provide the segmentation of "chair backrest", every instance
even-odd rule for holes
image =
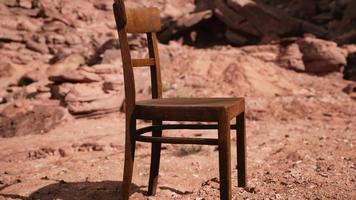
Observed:
[[[151,79],[152,98],[162,98],[162,89],[160,67],[156,33],[161,30],[161,26],[159,10],[156,8],[146,8],[126,9],[123,0],[114,0],[113,9],[118,32],[123,65],[124,77],[126,105],[126,112],[133,111],[136,99],[135,94],[135,86],[133,68],[134,67],[150,66]],[[141,59],[132,59],[131,57],[127,35],[127,33],[145,33],[147,36],[147,41],[149,53],[149,58]]]

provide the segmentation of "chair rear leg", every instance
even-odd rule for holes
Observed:
[[[238,183],[238,187],[246,187],[247,183],[246,178],[246,145],[245,140],[246,142],[245,122],[245,115],[243,111],[242,113],[238,115],[236,119],[237,137],[236,143],[237,147],[237,159]]]
[[[218,129],[219,161],[219,166],[220,186],[220,199],[223,200],[230,200],[231,198],[231,153],[230,122],[225,118],[221,120],[220,119],[218,125]]]
[[[134,138],[134,137],[136,130],[136,119],[129,119],[131,120],[126,120],[126,125],[125,146],[125,152],[124,169],[122,187],[120,192],[121,194],[122,200],[128,200],[130,195],[130,188],[132,180],[133,171],[134,163],[135,150],[136,142]]]
[[[156,194],[157,185],[158,181],[159,169],[160,164],[161,144],[162,143],[152,143],[151,150],[151,158],[150,173],[148,189],[147,195],[151,196]],[[161,137],[162,135],[162,130],[153,130],[152,132],[152,136],[157,137]],[[162,121],[153,121],[152,125],[162,125]]]

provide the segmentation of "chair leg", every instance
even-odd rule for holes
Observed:
[[[150,195],[155,195],[158,181],[159,169],[160,163],[161,143],[152,143],[151,150],[151,158],[150,173],[148,189],[147,195],[152,196]],[[162,130],[153,130],[152,132],[152,136],[157,137],[161,137],[162,135]],[[153,121],[152,125],[162,125],[162,121]]]
[[[237,149],[237,159],[238,183],[238,187],[246,187],[247,183],[246,178],[246,145],[245,140],[246,142],[245,122],[245,117],[244,112],[239,115],[236,118],[237,137],[236,141]]]
[[[122,200],[128,200],[130,195],[130,188],[132,180],[133,171],[134,163],[135,150],[136,142],[134,138],[134,135],[136,131],[136,119],[133,119],[127,118],[126,123],[125,147],[125,155],[124,166],[123,181],[121,190],[121,194]]]
[[[219,165],[220,185],[220,199],[223,200],[230,200],[231,198],[231,156],[230,127],[230,123],[228,119],[224,118],[218,121],[218,137],[219,143],[218,141],[219,147]]]

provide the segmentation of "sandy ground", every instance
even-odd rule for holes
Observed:
[[[309,96],[247,97],[247,116],[248,188],[243,189],[236,187],[236,170],[233,170],[233,199],[356,199],[356,102],[338,90],[338,84],[334,84],[325,95]],[[92,119],[69,119],[46,135],[30,135],[5,139],[0,139],[0,199],[113,199],[118,199],[123,169],[124,145],[124,114],[114,113],[103,117]],[[164,145],[162,156],[158,189],[155,197],[146,197],[150,157],[150,145],[138,142],[134,171],[132,199],[219,199],[218,170],[218,153],[215,148],[210,146],[174,145]],[[215,131],[170,131],[163,134],[183,136],[217,136]],[[233,166],[236,164],[235,137],[232,133]],[[138,121],[139,126],[147,125],[147,122]]]

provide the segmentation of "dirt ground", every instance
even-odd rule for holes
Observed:
[[[115,24],[111,8],[112,0],[97,1],[93,0],[40,0],[37,6],[28,0],[14,1],[0,1],[0,131],[5,127],[11,134],[0,133],[0,200],[74,200],[119,199],[123,170],[125,114],[119,111],[123,101],[123,80]],[[208,48],[200,48],[184,45],[180,39],[159,45],[162,74],[164,97],[246,96],[247,110],[247,153],[248,187],[238,189],[235,166],[233,168],[233,199],[292,199],[321,199],[356,200],[356,95],[355,82],[343,80],[342,67],[346,66],[347,55],[356,54],[356,47],[354,43],[346,47],[300,34],[297,38],[287,38],[284,42],[255,44],[250,46],[235,47],[218,43]],[[197,200],[219,200],[218,152],[215,147],[190,145],[163,145],[157,195],[150,197],[146,196],[150,162],[150,144],[138,143],[136,155],[131,199],[144,200],[188,199]],[[196,8],[192,2],[199,2],[204,6],[205,1],[181,0],[127,0],[131,6],[155,6],[160,8],[163,17],[172,17],[178,19]],[[150,96],[149,69],[145,72],[135,72],[137,84],[138,98]],[[323,27],[331,25],[332,30],[343,24],[327,14],[332,11],[340,14],[343,10],[334,3],[320,15]],[[217,131],[166,131],[164,135],[203,137],[217,137]],[[144,56],[148,53],[140,49],[147,46],[142,36],[130,35],[134,57]],[[83,111],[77,108],[78,113],[71,111],[68,102],[85,107],[84,111],[116,111],[109,114],[91,117],[78,115]],[[66,73],[79,76],[58,83],[50,82],[51,70]],[[322,67],[334,67],[323,75],[310,73],[306,69],[311,66]],[[58,88],[66,86],[73,89],[72,99],[68,101],[68,94],[61,96]],[[110,102],[115,104],[112,108],[101,101],[110,91],[122,101],[109,97]],[[236,166],[236,136],[232,133],[232,165]],[[34,102],[43,105],[37,115],[27,115],[33,108]],[[55,101],[52,113],[60,109],[52,118],[47,101]],[[110,83],[112,88],[105,92],[103,82]],[[82,79],[83,69],[94,69],[95,73],[87,71]],[[300,49],[302,43],[318,49],[314,52],[309,46]],[[147,121],[138,121],[138,126],[149,125]],[[44,134],[43,128],[56,127]],[[317,1],[322,7],[329,0]],[[2,118],[9,117],[2,127]],[[299,10],[308,13],[301,4]],[[67,114],[65,120],[61,122],[63,113]],[[99,80],[85,80],[94,76]],[[17,132],[31,132],[28,136]],[[305,56],[316,56],[309,61]],[[348,93],[343,91],[349,85]],[[347,61],[351,70],[352,62]],[[278,0],[264,2],[283,2]],[[305,20],[312,19],[306,15]],[[284,8],[295,8],[291,5]],[[192,38],[196,33],[191,31]],[[315,1],[300,1],[306,3]]]
[[[355,100],[340,91],[340,87],[344,84],[338,72],[323,78],[323,82],[303,82],[313,88],[320,88],[318,95],[305,95],[262,97],[247,97],[247,140],[248,188],[243,189],[236,187],[236,170],[233,170],[233,199],[356,199],[356,193],[356,107]],[[68,119],[59,126],[45,135],[31,135],[0,139],[0,199],[118,199],[123,169],[124,145],[124,114],[114,113],[100,118]],[[164,145],[160,171],[160,178],[156,196],[152,197],[145,196],[148,181],[150,150],[149,144],[138,143],[134,171],[132,199],[219,199],[218,170],[218,153],[214,147],[187,145]],[[163,134],[183,136],[217,136],[215,131],[170,131]],[[235,163],[235,137],[232,133],[233,166]],[[142,126],[148,123],[139,121],[137,125]]]

